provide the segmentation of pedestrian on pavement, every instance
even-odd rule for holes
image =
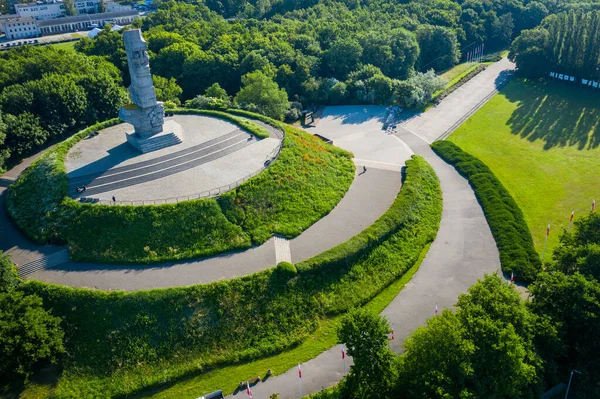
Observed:
[[[367,169],[366,166],[363,165],[363,172],[361,173],[366,173]]]
[[[116,205],[116,200],[115,196],[112,196],[112,200],[114,204],[115,203]]]

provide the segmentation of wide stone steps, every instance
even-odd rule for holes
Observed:
[[[194,168],[240,150],[256,142],[250,135],[245,134],[200,150],[175,159],[150,166],[107,176],[101,176],[89,182],[85,191],[79,194],[82,197],[86,197],[156,180],[162,178]]]
[[[35,272],[53,267],[66,262],[70,259],[68,249],[64,249],[56,252],[48,256],[44,256],[40,258],[30,262],[18,267],[18,272],[21,278],[26,276]]]
[[[174,133],[169,133],[157,137],[144,140],[140,140],[139,144],[139,148],[142,153],[146,153],[159,150],[170,146],[179,144],[183,141]]]

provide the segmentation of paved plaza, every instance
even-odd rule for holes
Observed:
[[[352,152],[358,165],[383,169],[399,170],[413,153],[409,147],[392,134],[387,134],[383,127],[385,118],[387,114],[387,108],[382,106],[367,105],[367,106],[327,106],[315,126],[305,129],[312,134],[316,133],[333,140],[334,145]]]
[[[177,115],[171,118],[182,126],[182,143],[150,153],[141,154],[126,142],[125,133],[132,133],[132,126],[125,123],[105,129],[97,136],[82,140],[69,151],[65,164],[69,178],[69,188],[71,196],[97,199],[103,202],[109,202],[113,196],[120,202],[160,202],[169,199],[204,196],[223,187],[222,192],[226,191],[239,180],[262,169],[266,160],[274,154],[281,141],[276,138],[258,139],[229,122],[215,118],[192,115]],[[76,188],[86,185],[87,189],[82,193],[77,193]]]

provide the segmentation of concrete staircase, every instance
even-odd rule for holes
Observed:
[[[69,261],[69,249],[62,249],[48,256],[45,256],[25,264],[18,267],[18,273],[22,278],[28,275],[41,270],[47,269],[52,267]]]
[[[162,133],[151,137],[147,139],[137,139],[133,137],[129,133],[127,136],[128,142],[141,152],[146,153],[158,150],[175,145],[180,144],[182,141],[180,137],[174,132],[168,133]]]

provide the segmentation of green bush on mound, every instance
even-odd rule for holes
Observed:
[[[467,178],[475,193],[478,200],[482,207],[498,248],[503,271],[507,273],[514,272],[516,279],[527,282],[532,282],[541,268],[541,262],[533,244],[531,235],[520,209],[510,194],[487,166],[477,158],[465,152],[453,143],[446,141],[439,141],[432,144],[433,150],[448,163],[454,166],[460,174]]]
[[[279,158],[267,169],[217,200],[210,198],[163,205],[118,206],[83,204],[68,198],[68,182],[64,161],[67,152],[74,144],[94,130],[98,130],[118,123],[117,119],[93,126],[60,144],[31,165],[10,188],[7,200],[8,211],[15,222],[26,235],[37,242],[64,242],[70,247],[72,258],[82,261],[132,263],[146,263],[211,255],[232,250],[243,249],[264,242],[274,233],[292,237],[299,234],[334,208],[348,189],[355,175],[350,153],[326,144],[301,130],[264,118],[278,128],[285,128],[286,134]],[[265,129],[246,119],[215,111],[195,111],[186,109],[184,113],[195,113],[223,118],[231,121],[258,136],[269,136]]]
[[[284,263],[276,267],[249,276],[203,285],[127,293],[76,289],[32,281],[25,283],[26,290],[41,296],[55,314],[62,317],[69,356],[63,375],[54,393],[57,398],[90,397],[100,392],[107,397],[127,395],[145,388],[155,387],[191,373],[203,372],[213,367],[255,359],[287,349],[307,338],[317,326],[320,319],[364,304],[405,273],[417,260],[424,247],[434,239],[441,219],[442,199],[438,178],[423,158],[416,156],[407,162],[406,178],[401,191],[388,211],[370,227],[348,241],[310,260],[293,265]]]

